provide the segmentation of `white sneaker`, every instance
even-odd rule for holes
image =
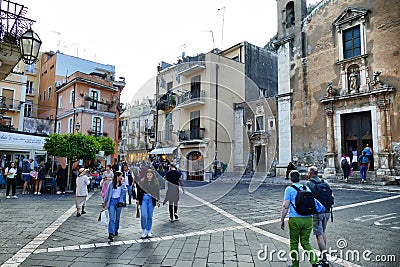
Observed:
[[[141,238],[143,239],[147,237],[147,231],[143,229],[142,228],[142,233]]]
[[[61,194],[61,191],[57,191],[56,193],[57,195]]]
[[[37,195],[38,193],[39,192],[34,192],[34,195]]]
[[[8,199],[12,198],[10,196],[6,196],[7,200]]]
[[[14,199],[16,199],[19,198],[15,195],[11,197]]]
[[[41,195],[41,192],[37,192],[37,195]]]
[[[148,238],[152,238],[153,236],[151,232],[148,232],[147,236]]]

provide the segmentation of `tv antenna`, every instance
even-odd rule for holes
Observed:
[[[222,26],[222,37],[221,50],[223,46],[224,30],[224,22],[225,10],[225,6],[223,7],[218,9],[217,12],[221,11],[222,9],[223,11]]]
[[[213,50],[215,48],[215,44],[214,35],[212,30],[207,30],[209,31],[202,31],[205,32],[211,32],[211,34],[213,42]]]

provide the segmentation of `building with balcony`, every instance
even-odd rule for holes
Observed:
[[[121,135],[119,152],[120,150],[120,159],[134,163],[145,161],[149,158],[149,153],[153,148],[155,139],[154,126],[155,103],[155,99],[146,98],[141,101],[135,100],[131,103],[126,105],[120,121],[120,129]]]
[[[399,175],[400,165],[400,128],[399,119],[400,55],[399,50],[400,24],[398,18],[400,7],[398,1],[393,0],[381,1],[322,1],[308,12],[305,0],[297,1],[277,1],[278,37],[275,43],[278,50],[278,65],[279,69],[277,102],[279,126],[278,131],[278,174],[284,174],[288,161],[294,161],[299,165],[316,165],[322,170],[325,177],[335,177],[340,171],[340,158],[347,153],[352,159],[354,155],[360,155],[364,147],[369,144],[373,151],[373,159],[369,169],[378,179],[387,180],[393,175]]]
[[[103,72],[99,72],[87,74],[77,71],[65,79],[64,82],[55,87],[55,95],[56,101],[55,115],[56,133],[74,133],[78,132],[98,136],[106,136],[114,140],[116,145],[115,149],[118,151],[118,145],[119,118],[122,108],[119,97],[125,85],[125,81],[115,81],[109,77],[113,77],[113,73]],[[115,157],[116,159],[118,154],[117,152],[107,159],[107,163],[112,163]]]
[[[156,147],[150,154],[157,155],[166,155],[170,160],[177,159],[186,179],[204,180],[205,174],[215,172],[215,166],[227,166],[227,171],[233,171],[235,154],[243,149],[243,144],[235,149],[235,131],[234,104],[254,99],[254,95],[259,96],[260,89],[265,94],[273,94],[276,89],[276,80],[268,78],[269,68],[275,58],[270,56],[260,57],[266,51],[247,42],[242,42],[224,51],[214,50],[205,54],[200,54],[194,57],[184,57],[175,65],[163,63],[159,67],[157,78],[157,102]],[[243,126],[239,128],[244,132]]]

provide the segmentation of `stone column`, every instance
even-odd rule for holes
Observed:
[[[336,175],[336,170],[335,163],[336,159],[334,131],[334,113],[332,103],[331,101],[325,108],[326,116],[327,138],[327,152],[325,156],[326,158],[326,163],[323,176],[325,178]]]
[[[393,156],[391,136],[391,130],[389,114],[390,104],[390,99],[382,99],[377,101],[377,104],[379,108],[380,112],[379,111],[380,118],[381,128],[380,126],[381,134],[381,146],[378,152],[378,168],[376,172],[376,176],[383,176],[392,175],[393,163]]]

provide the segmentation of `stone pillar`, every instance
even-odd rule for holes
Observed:
[[[336,174],[336,170],[335,163],[336,159],[334,131],[334,113],[333,109],[332,102],[329,102],[325,108],[326,113],[327,141],[327,151],[326,156],[325,154],[326,160],[325,167],[323,177],[326,178],[337,175]]]
[[[380,148],[378,152],[378,168],[376,172],[376,176],[383,176],[392,175],[393,167],[393,156],[391,136],[391,128],[389,115],[390,101],[387,99],[383,99],[376,101],[379,108],[380,121],[381,125],[380,129],[381,133],[381,144]]]

